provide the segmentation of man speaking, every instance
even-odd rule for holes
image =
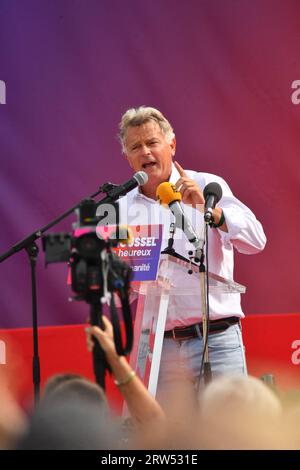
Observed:
[[[204,208],[205,202],[203,190],[211,182],[221,186],[222,196],[216,207],[211,210],[211,224],[208,231],[209,263],[209,271],[233,281],[234,247],[239,253],[252,254],[260,252],[265,247],[266,239],[262,226],[250,209],[235,197],[225,181],[216,175],[188,170],[184,170],[178,162],[174,160],[176,149],[176,139],[172,126],[159,110],[143,106],[135,109],[130,109],[122,116],[119,135],[123,153],[134,172],[143,171],[148,175],[148,183],[134,189],[119,201],[121,223],[150,224],[163,223],[165,244],[169,237],[169,209],[161,206],[157,200],[156,193],[158,186],[164,182],[171,182],[181,194],[182,207],[186,217],[190,220],[199,238],[203,238],[204,228]],[[200,287],[195,282],[195,295],[175,297],[169,303],[158,383],[158,400],[162,397],[168,386],[175,382],[181,369],[188,370],[190,381],[197,383],[199,375],[203,349]],[[215,292],[210,294],[210,329],[208,339],[212,376],[223,374],[246,374],[246,367],[240,321],[244,316],[241,307],[239,294],[224,294]],[[183,234],[174,238],[174,248],[177,253],[185,257],[194,247]],[[174,279],[175,286],[191,288],[191,277],[187,274],[179,279]],[[135,215],[134,221],[128,218],[129,212]]]

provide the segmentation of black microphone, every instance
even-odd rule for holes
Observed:
[[[212,212],[216,205],[222,197],[222,190],[221,186],[217,183],[216,182],[212,182],[205,186],[203,193],[203,194],[205,201],[205,209],[204,218],[205,222],[209,223],[212,220],[213,216]]]
[[[97,203],[97,205],[109,203],[112,203],[118,200],[122,196],[126,195],[130,191],[136,187],[146,184],[148,180],[148,176],[146,172],[142,171],[139,171],[134,174],[132,178],[123,184],[115,186],[109,191],[107,196],[103,199]]]

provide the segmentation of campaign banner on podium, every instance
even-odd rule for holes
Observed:
[[[125,243],[120,242],[114,250],[115,252],[120,258],[129,263],[133,271],[133,277],[132,281],[153,281],[157,279],[158,266],[160,257],[162,240],[163,226],[161,225],[146,225],[128,226],[130,234],[130,240]]]

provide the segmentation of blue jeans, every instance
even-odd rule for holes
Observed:
[[[163,344],[156,398],[162,402],[167,398],[173,386],[183,375],[185,380],[189,380],[196,385],[198,381],[203,349],[203,339],[199,331],[199,337],[181,341],[175,340],[171,338],[165,338]],[[238,374],[245,375],[247,372],[244,349],[241,330],[239,324],[234,324],[226,330],[222,332],[209,335],[208,340],[209,360],[211,365],[212,377],[225,374],[228,375]],[[200,383],[204,384],[203,376]]]

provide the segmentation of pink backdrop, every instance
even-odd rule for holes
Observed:
[[[217,174],[225,178],[236,195],[252,209],[263,223],[268,239],[267,247],[262,254],[252,257],[236,254],[235,279],[249,288],[243,302],[245,313],[299,312],[298,278],[300,218],[299,209],[300,181],[300,105],[292,100],[292,83],[300,78],[299,49],[300,2],[296,0],[221,0],[176,2],[172,0],[155,0],[150,2],[111,0],[25,0],[0,0],[0,79],[6,83],[6,104],[0,104],[0,192],[1,218],[0,247],[1,252],[69,207],[107,181],[123,182],[132,174],[122,157],[116,137],[120,116],[128,107],[144,104],[160,108],[174,124],[178,143],[177,159],[184,167]],[[84,304],[68,304],[69,290],[65,284],[66,267],[57,265],[45,270],[42,252],[38,264],[38,287],[39,321],[42,325],[81,323],[88,314]],[[1,328],[22,327],[31,325],[31,302],[29,268],[24,254],[20,253],[0,265],[1,304],[0,323]],[[58,228],[69,230],[72,218]]]

